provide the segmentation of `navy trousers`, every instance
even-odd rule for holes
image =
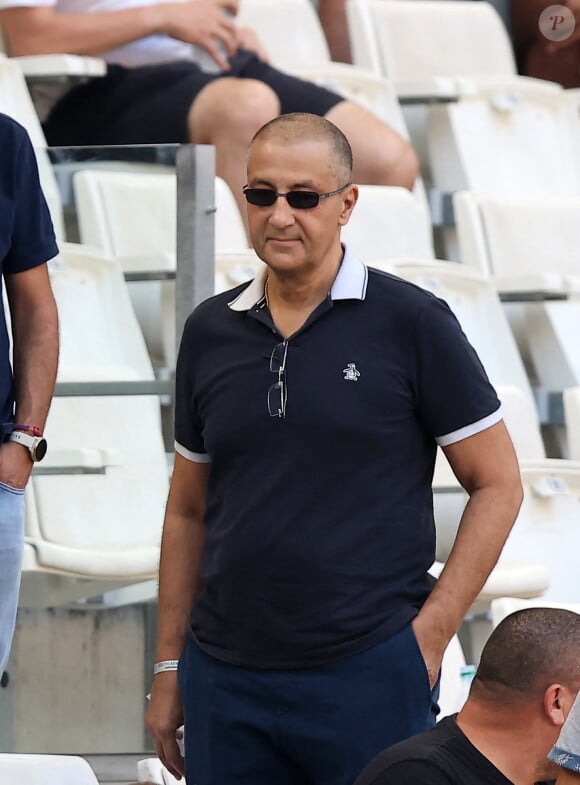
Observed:
[[[412,629],[409,624],[389,639],[361,653],[325,665],[293,670],[260,670],[230,665],[204,653],[194,641],[188,641],[179,664],[179,678],[185,717],[185,764],[187,785],[352,785],[360,771],[384,748],[434,725],[437,711],[438,684],[431,692],[427,671]]]

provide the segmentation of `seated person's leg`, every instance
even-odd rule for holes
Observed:
[[[419,172],[418,159],[412,145],[390,127],[362,106],[350,101],[344,101],[335,106],[326,114],[326,118],[340,128],[349,140],[353,150],[353,174],[355,182],[363,184],[401,186],[411,190]]]
[[[246,156],[250,141],[259,128],[280,113],[280,104],[274,92],[265,84],[253,79],[219,78],[202,89],[191,106],[188,116],[189,139],[194,143],[216,145],[216,171],[229,185],[241,209],[241,214],[245,218],[246,212],[242,189],[246,182]]]
[[[319,18],[327,40],[331,55],[332,60],[351,63],[351,52],[345,4],[345,0],[318,0],[318,10]]]
[[[325,88],[284,73],[253,57],[249,60],[239,75],[260,80],[269,85],[279,98],[281,114],[293,112],[308,112],[323,116],[338,126],[348,138],[354,153],[354,179],[358,183],[389,185],[412,188],[418,172],[418,160],[412,146],[391,128],[366,109]]]
[[[280,113],[278,98],[268,86],[257,81],[204,73],[193,63],[184,61],[130,69],[110,66],[108,76],[72,89],[54,108],[44,125],[49,145],[114,145],[183,143],[187,142],[216,145],[216,173],[227,181],[238,202],[242,207],[242,188],[245,183],[245,159],[248,146],[255,132],[265,123]]]

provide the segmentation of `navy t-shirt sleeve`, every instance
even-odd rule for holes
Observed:
[[[195,353],[195,311],[186,321],[180,345],[176,368],[175,421],[175,451],[187,459],[197,462],[209,462],[209,457],[204,446],[201,421],[197,408],[197,403],[194,385],[195,373],[194,365]]]
[[[415,339],[417,354],[415,389],[418,414],[427,430],[442,447],[485,429],[501,419],[500,402],[475,351],[467,339],[450,307],[443,300],[430,296],[425,302],[417,318]]]
[[[393,763],[381,771],[369,771],[367,775],[364,771],[356,781],[354,785],[450,785],[451,780],[441,768],[426,760],[406,760]]]
[[[4,274],[11,274],[25,271],[44,263],[58,254],[58,249],[48,208],[40,186],[36,157],[28,135],[21,127],[13,123],[16,134],[13,193],[13,219],[8,250],[2,264]]]

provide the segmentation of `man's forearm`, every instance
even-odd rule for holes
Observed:
[[[16,422],[44,427],[54,390],[58,360],[58,319],[56,307],[53,298],[47,298],[46,303],[31,308],[29,312],[17,307],[13,315],[13,364],[16,405],[15,416]]]
[[[158,631],[155,661],[178,659],[182,651],[191,612],[198,588],[200,567],[204,538],[204,526],[201,520],[193,519],[173,513],[168,513],[165,521],[161,549],[159,577]]]
[[[17,8],[7,10],[0,13],[0,20],[3,24],[10,48],[10,53],[15,56],[62,53],[95,56],[161,31],[162,23],[160,6],[154,5],[101,13],[53,13],[53,8],[39,9],[44,13],[26,17],[20,15],[23,9]]]
[[[519,484],[501,489],[491,486],[477,490],[472,493],[463,513],[454,545],[436,586],[420,612],[422,626],[428,626],[432,638],[444,647],[459,627],[466,613],[480,591],[497,561],[517,515],[521,501],[521,490]]]

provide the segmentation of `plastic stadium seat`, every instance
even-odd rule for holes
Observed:
[[[409,132],[391,82],[380,75],[349,64],[332,62],[322,27],[310,0],[243,0],[238,18],[241,24],[247,24],[255,29],[266,48],[274,64],[300,77],[322,85],[343,95],[348,99],[362,105],[393,128],[405,138],[409,139]],[[427,209],[427,205],[422,179],[418,178],[413,192]]]
[[[550,584],[546,591],[543,600],[580,603],[580,584],[578,580],[580,569],[580,528],[578,524],[580,517],[580,462],[547,459],[543,461],[521,461],[521,470],[524,489],[524,501],[519,515],[502,553],[500,563],[515,561],[543,564],[548,571]]]
[[[238,24],[254,28],[274,64],[281,67],[286,67],[301,64],[312,65],[331,62],[330,54],[324,33],[313,5],[309,0],[244,0],[240,5],[240,11],[237,17]]]
[[[359,188],[359,198],[349,222],[342,230],[341,237],[365,263],[372,266],[375,261],[379,262],[395,258],[434,258],[430,217],[423,204],[406,189],[397,187],[362,185]]]
[[[580,585],[577,578],[580,568],[580,477],[580,462],[552,459],[544,459],[535,461],[520,460],[520,466],[524,491],[524,500],[518,517],[505,545],[495,570],[527,565],[526,569],[532,568],[531,579],[535,571],[539,577],[544,576],[544,591],[539,591],[547,601],[580,602]],[[437,519],[437,558],[442,561],[448,556],[455,539],[459,518],[454,522],[450,515],[443,520]],[[507,590],[513,594],[513,586]],[[539,567],[544,573],[537,573]],[[458,505],[459,515],[462,508]]]
[[[122,170],[116,169],[92,168],[79,171],[74,175],[74,191],[82,242],[99,247],[123,261],[128,259],[132,270],[141,262],[145,271],[149,264],[159,265],[165,255],[168,269],[175,269],[176,215],[176,177],[173,171],[159,171],[160,166],[141,171],[124,164]],[[248,247],[242,219],[233,196],[225,181],[215,177],[216,224],[215,228],[216,248],[221,251],[240,250]]]
[[[10,754],[0,753],[0,781],[6,785],[98,785],[97,778],[88,763],[80,757],[63,755],[23,754]]]
[[[509,38],[500,16],[489,3],[418,0],[406,2],[387,2],[383,0],[348,0],[347,8],[354,63],[389,77],[401,88],[406,84],[425,85],[425,80],[436,78],[463,78],[515,74],[516,68]]]
[[[529,304],[525,312],[525,321],[530,355],[534,373],[540,384],[547,389],[560,391],[580,385],[580,353],[578,349],[578,338],[580,323],[580,297],[562,301],[551,301]]]
[[[58,239],[64,239],[64,226],[61,201],[58,188],[46,150],[46,141],[20,67],[17,62],[0,54],[0,112],[9,115],[23,126],[27,131],[35,150],[42,188],[49,207],[56,234]]]
[[[519,78],[516,84],[488,83],[477,87],[470,96],[456,102],[436,105],[429,110],[428,144],[434,184],[443,191],[473,190],[481,194],[550,197],[580,197],[580,121],[572,101],[558,85]]]
[[[461,257],[463,262],[493,276],[497,288],[501,291],[545,291],[559,293],[580,292],[580,195],[575,198],[483,195],[468,191],[454,194],[454,204]]]
[[[174,273],[176,268],[176,178],[174,172],[115,170],[92,168],[77,172],[73,179],[80,233],[82,242],[102,249],[119,259],[124,270],[128,272],[168,271]],[[134,307],[151,355],[156,365],[173,367],[175,362],[175,308],[174,299],[175,285],[173,281],[163,282],[156,280],[130,283],[130,292]],[[248,242],[240,213],[230,189],[222,179],[215,178],[215,242],[217,251],[247,250]]]
[[[66,463],[91,464],[91,460],[83,462],[85,452],[104,473],[34,475],[27,488],[25,544],[21,604],[25,606],[50,606],[150,579],[156,576],[162,520],[168,485],[166,458],[161,432],[159,398],[149,395],[55,397],[45,426],[54,464],[59,455],[70,456]],[[153,371],[118,262],[98,252],[67,245],[55,262],[50,264],[51,281],[59,311],[61,343],[58,376],[59,382],[113,382],[154,380]]]
[[[563,396],[568,438],[568,453],[571,460],[580,461],[580,387],[575,387],[564,390]]]
[[[464,262],[490,274],[499,291],[507,293],[537,293],[542,296],[571,295],[571,300],[563,302],[521,302],[508,304],[505,308],[529,374],[545,389],[561,391],[565,387],[580,385],[580,363],[577,338],[580,325],[580,197],[568,198],[537,196],[492,196],[463,192],[455,194],[454,199],[460,255]]]
[[[492,383],[496,385],[513,386],[521,390],[530,401],[534,400],[527,376],[496,291],[490,282],[474,270],[454,263],[419,260],[392,260],[385,263],[385,269],[430,291],[447,302],[457,317],[468,338],[478,353]]]

